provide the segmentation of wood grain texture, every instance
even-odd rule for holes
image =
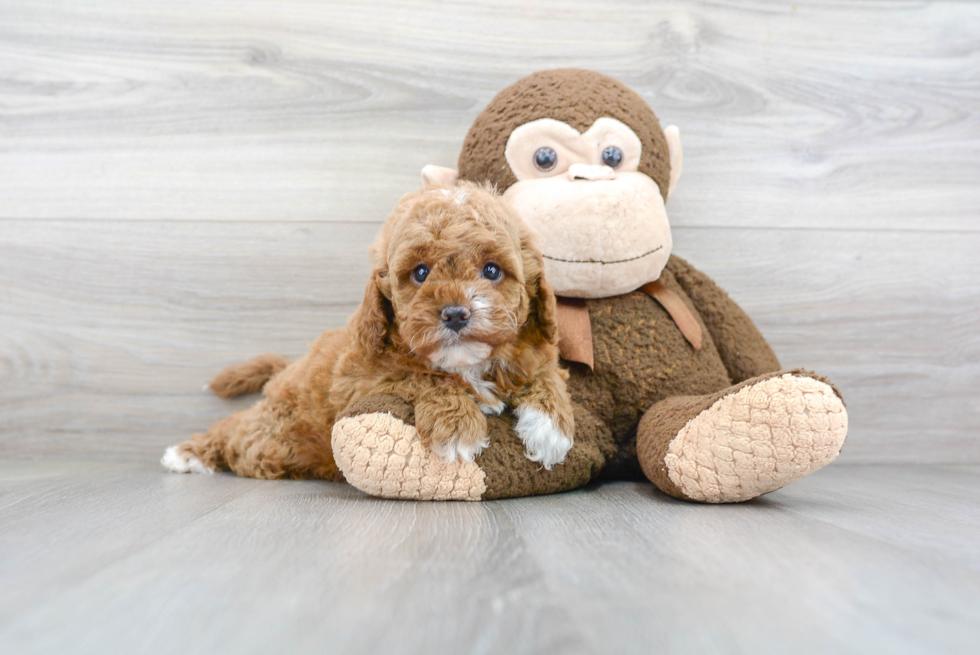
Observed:
[[[0,311],[0,449],[9,457],[72,453],[141,459],[157,457],[162,449],[255,400],[219,401],[200,387],[226,364],[269,351],[297,357],[322,330],[342,326],[360,301],[368,274],[366,248],[377,226],[358,223],[252,223],[238,225],[232,234],[225,223],[7,221],[0,239],[0,289],[4,289]],[[951,242],[949,233],[860,231],[676,228],[674,249],[717,279],[756,320],[786,366],[807,366],[833,378],[849,402],[851,429],[842,462],[980,462],[980,438],[970,426],[980,424],[976,393],[980,380],[980,233],[961,233]]]
[[[978,230],[980,97],[975,48],[980,9],[975,3],[841,2],[557,2],[356,2],[135,2],[104,0],[82,6],[63,0],[25,3],[3,0],[0,25],[0,218],[220,220],[378,220],[416,181],[424,163],[453,165],[470,121],[497,91],[531,71],[558,66],[588,67],[617,76],[648,99],[666,123],[678,123],[685,138],[686,176],[673,203],[673,219],[682,225],[916,228]]]
[[[789,652],[798,653],[973,653],[980,637],[980,470],[976,467],[833,467],[762,499],[735,506],[699,506],[668,499],[647,484],[613,483],[549,497],[478,503],[413,503],[372,499],[341,483],[249,481],[228,475],[173,475],[139,464],[63,462],[0,461],[0,651],[7,653],[294,653],[599,653]]]
[[[201,0],[182,2],[0,0],[0,455],[23,457],[63,454],[142,460],[251,400],[222,402],[199,392],[201,384],[224,365],[267,350],[297,356],[321,330],[342,325],[360,298],[367,270],[365,248],[397,197],[415,186],[423,163],[453,164],[470,121],[499,89],[535,69],[586,66],[614,75],[635,88],[685,139],[685,174],[670,204],[677,252],[711,275],[750,312],[786,364],[806,366],[832,377],[846,394],[853,423],[842,462],[980,462],[980,116],[977,46],[980,5],[954,2],[657,2],[334,2]]]

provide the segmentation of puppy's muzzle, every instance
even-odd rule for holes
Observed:
[[[441,310],[440,317],[444,325],[451,330],[458,333],[461,330],[469,323],[471,316],[470,312],[467,308],[457,305],[450,305],[445,307]]]

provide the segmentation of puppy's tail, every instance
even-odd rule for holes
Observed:
[[[266,382],[288,366],[289,362],[281,356],[272,354],[264,354],[245,362],[231,365],[226,368],[208,383],[207,387],[216,395],[225,399],[248,393],[256,392],[262,389]]]

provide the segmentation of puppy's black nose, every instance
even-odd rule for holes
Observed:
[[[443,307],[440,316],[445,326],[454,331],[458,332],[467,325],[470,319],[470,311],[462,306],[454,305]]]

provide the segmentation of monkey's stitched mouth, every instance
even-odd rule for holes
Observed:
[[[542,258],[565,263],[575,263],[592,264],[609,265],[629,262],[637,260],[653,254],[663,249],[662,245],[649,251],[633,257],[625,259],[610,261],[587,259],[589,260],[577,260],[563,259],[542,254]]]

